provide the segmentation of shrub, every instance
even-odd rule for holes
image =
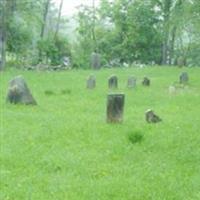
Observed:
[[[143,134],[142,134],[138,131],[134,131],[136,132],[130,132],[128,135],[128,137],[129,141],[133,144],[142,142],[143,138]]]

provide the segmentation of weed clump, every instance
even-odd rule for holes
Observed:
[[[45,95],[55,95],[55,93],[51,90],[46,90],[44,91]]]
[[[132,132],[128,134],[128,140],[133,144],[137,143],[141,143],[143,139],[143,134],[138,131],[134,132]]]
[[[61,89],[61,94],[64,94],[62,95],[67,94],[71,94],[71,90],[69,89],[63,89],[62,91]]]

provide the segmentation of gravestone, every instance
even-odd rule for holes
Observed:
[[[176,94],[176,90],[177,91],[175,86],[171,85],[170,87],[169,85],[168,91],[170,95],[172,95]]]
[[[94,51],[91,55],[91,67],[92,69],[96,69],[97,70],[101,68],[101,59],[100,54],[99,54],[95,52]]]
[[[177,59],[177,63],[178,67],[182,67],[186,65],[186,61],[184,57],[183,56],[179,56]]]
[[[127,85],[128,88],[135,88],[136,86],[136,78],[131,76],[131,77],[128,78]]]
[[[107,122],[110,123],[119,123],[123,121],[123,115],[124,107],[125,95],[123,94],[108,94],[107,99]]]
[[[37,104],[30,91],[25,81],[22,76],[17,76],[9,82],[9,84],[7,96],[6,101],[10,103],[17,104],[26,104],[26,105],[30,104],[35,105]]]
[[[118,87],[118,79],[116,75],[114,75],[110,76],[110,78],[108,80],[108,85],[109,89],[117,89]]]
[[[180,85],[181,84],[187,84],[189,80],[189,78],[187,72],[182,72],[179,78]]]
[[[158,116],[150,109],[148,109],[145,113],[145,118],[148,123],[156,123],[162,121],[162,119]]]
[[[142,82],[142,85],[146,86],[150,86],[150,79],[146,77],[145,76]]]
[[[94,75],[90,75],[87,80],[87,88],[90,89],[94,89],[96,85],[96,79]]]

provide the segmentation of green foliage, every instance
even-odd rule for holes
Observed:
[[[44,55],[43,57],[50,60],[50,64],[53,65],[57,65],[62,64],[63,58],[65,57],[69,57],[71,56],[70,47],[67,39],[63,37],[59,36],[61,37],[53,38],[49,37],[49,38],[43,40],[39,40],[38,43],[38,48]]]
[[[16,66],[31,65],[36,65],[41,62],[52,65],[60,65],[64,56],[70,57],[73,67],[85,69],[90,67],[90,56],[92,52],[96,51],[101,54],[101,62],[103,66],[120,66],[124,63],[132,64],[139,63],[149,64],[149,63],[174,65],[179,57],[183,57],[186,62],[189,66],[193,66],[200,65],[200,60],[198,54],[200,44],[199,23],[200,19],[199,10],[200,5],[198,0],[185,1],[181,0],[119,0],[110,2],[110,0],[101,0],[99,6],[95,8],[91,6],[80,6],[79,11],[75,18],[78,25],[76,30],[75,39],[69,43],[70,39],[66,39],[67,31],[67,21],[63,16],[59,21],[61,26],[57,26],[59,10],[55,6],[51,0],[49,5],[46,0],[33,0],[25,1],[12,0],[8,1],[0,1],[1,19],[5,18],[5,23],[0,19],[0,26],[5,27],[0,29],[0,35],[5,28],[6,30],[8,61]],[[54,36],[56,32],[55,27],[60,27],[58,37]],[[2,51],[1,57],[4,57],[6,51]]]
[[[143,135],[139,132],[130,132],[128,135],[128,137],[129,141],[133,144],[137,143],[141,143],[143,139]]]
[[[28,22],[26,21],[20,16],[16,14],[13,19],[9,24],[7,31],[8,31],[7,38],[7,50],[11,53],[22,56],[26,54],[27,49],[29,49],[31,45],[32,41],[32,31],[33,30],[29,29]]]

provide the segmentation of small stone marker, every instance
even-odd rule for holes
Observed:
[[[128,78],[127,85],[128,88],[135,88],[136,86],[136,78],[132,76]]]
[[[108,94],[107,99],[107,122],[110,123],[119,123],[123,121],[123,113],[124,107],[125,95],[123,94]]]
[[[22,76],[17,76],[9,82],[8,94],[7,95],[6,101],[15,104],[26,104],[26,105],[30,104],[35,105],[37,104],[30,91],[25,81]]]
[[[162,121],[162,119],[158,116],[155,114],[154,113],[151,109],[148,109],[145,113],[145,118],[148,123],[156,123]]]
[[[100,54],[99,54],[95,52],[94,51],[91,55],[91,67],[92,69],[96,69],[97,70],[101,68],[101,59]]]
[[[116,75],[112,75],[108,80],[108,85],[109,89],[117,89],[118,87],[118,79]]]
[[[188,73],[186,72],[182,72],[179,78],[180,84],[187,84],[189,80]]]
[[[142,85],[146,86],[150,86],[150,79],[146,77],[145,76],[142,82]]]
[[[87,88],[90,89],[94,89],[96,85],[96,79],[94,75],[90,75],[87,80]]]
[[[176,87],[172,85],[170,86],[169,86],[168,90],[170,95],[172,95],[176,94]]]

